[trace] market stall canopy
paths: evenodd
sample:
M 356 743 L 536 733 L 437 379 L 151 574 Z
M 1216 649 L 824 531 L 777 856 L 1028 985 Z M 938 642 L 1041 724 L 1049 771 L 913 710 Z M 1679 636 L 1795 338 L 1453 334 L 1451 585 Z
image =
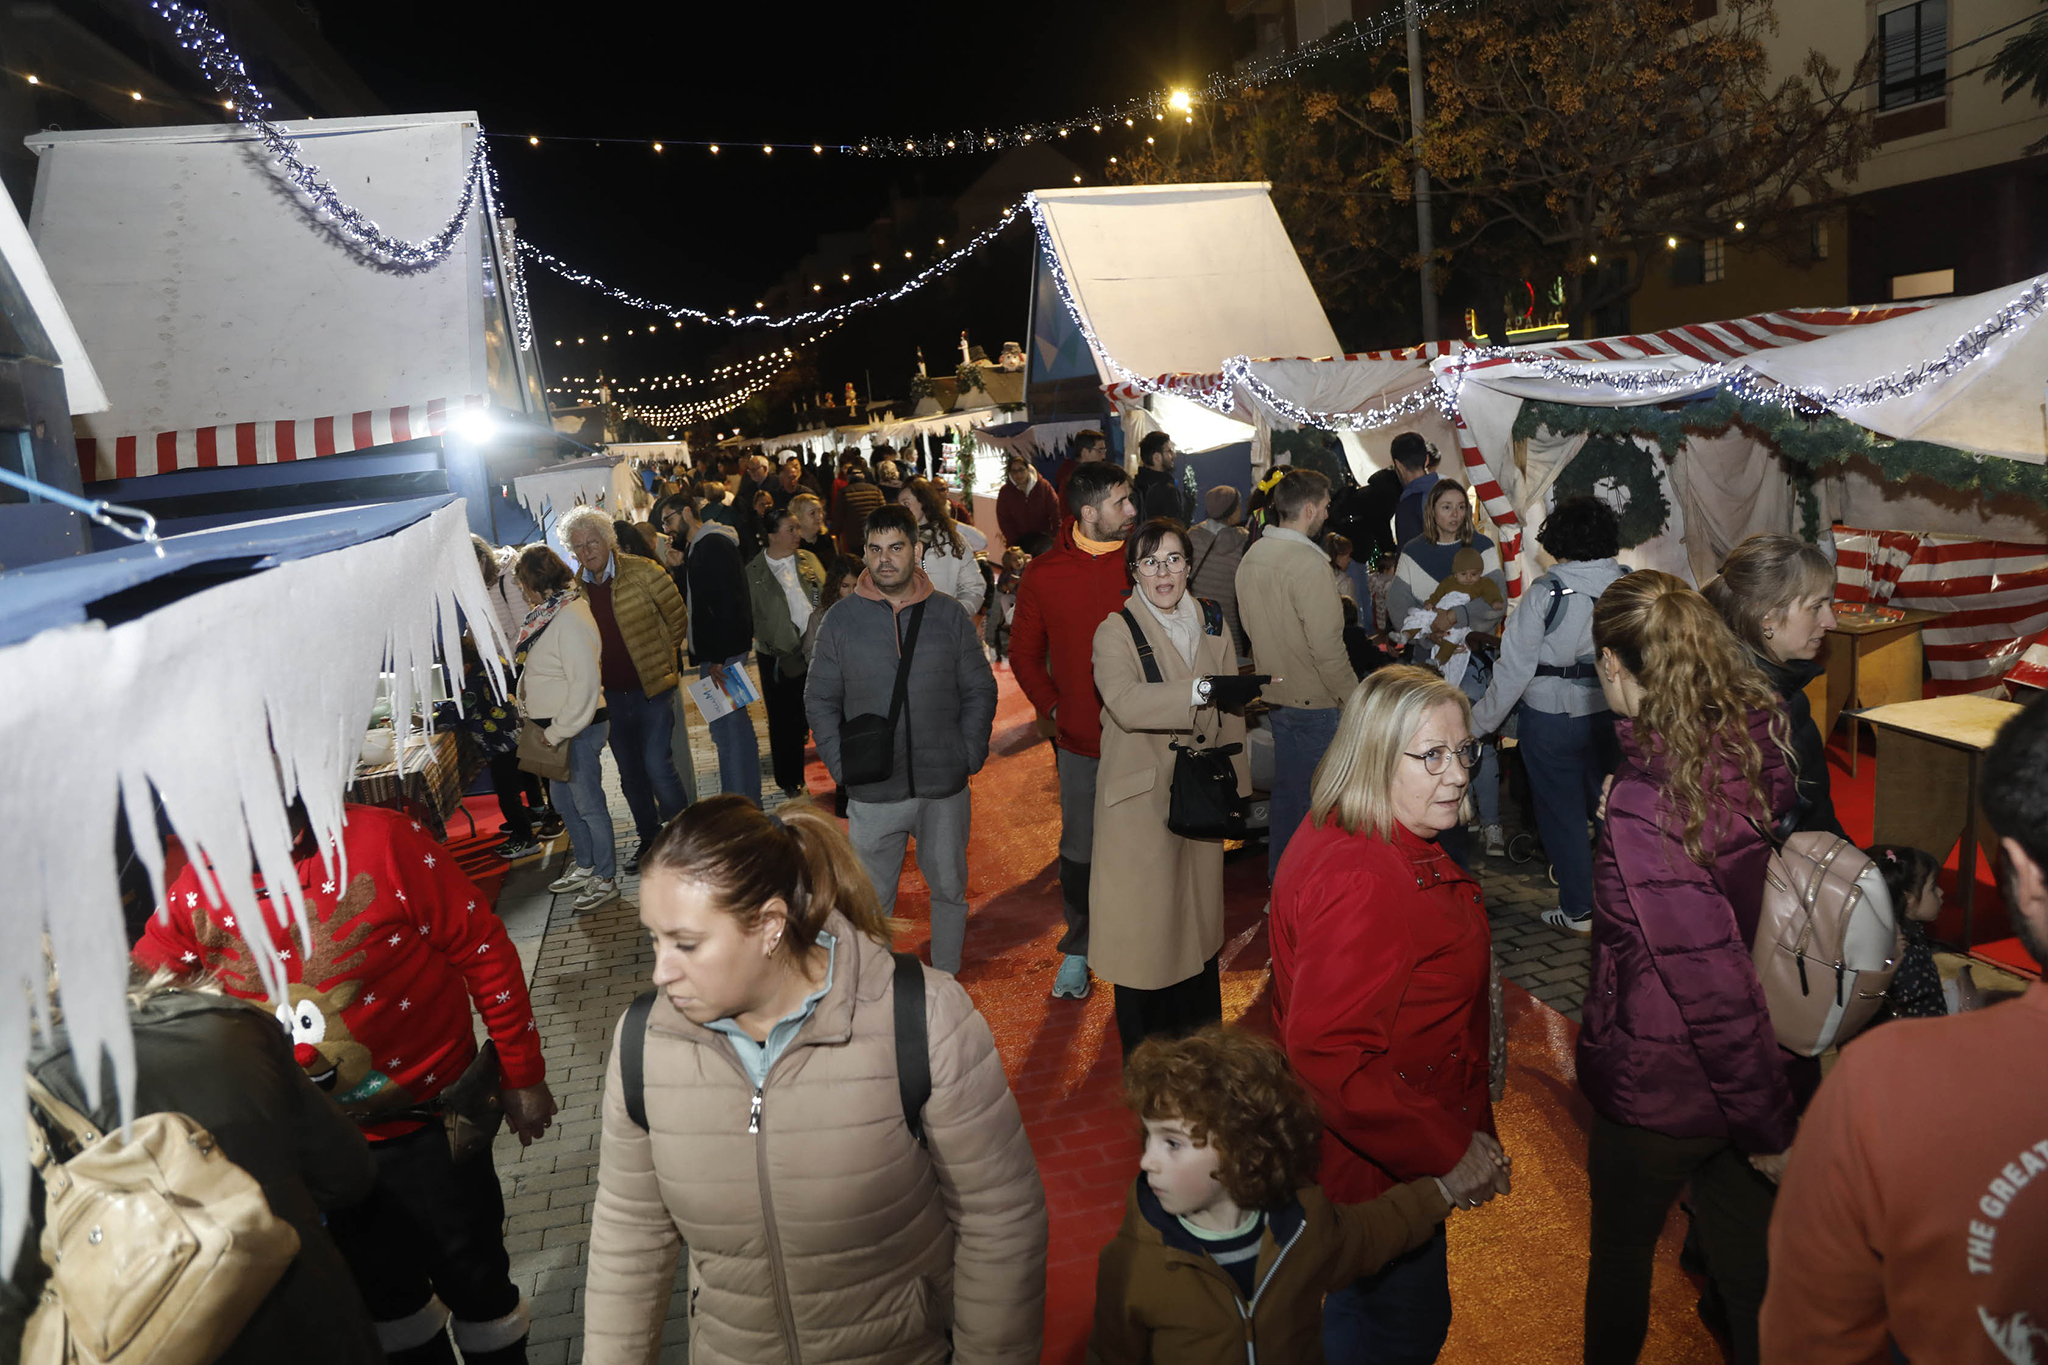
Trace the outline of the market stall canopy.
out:
M 76 328 L 27 229 L 18 214 L 10 196 L 0 195 L 0 257 L 41 327 L 62 369 L 69 409 L 73 415 L 102 412 L 108 407 L 108 397 Z
M 1130 377 L 1214 370 L 1222 357 L 1238 355 L 1332 356 L 1341 349 L 1263 181 L 1217 184 L 1104 187 L 1039 191 L 1033 199 L 1041 230 L 1040 270 L 1064 285 L 1102 385 Z M 1066 309 L 1046 317 L 1046 290 L 1035 294 L 1032 380 L 1065 343 L 1057 333 Z
M 508 297 L 516 285 L 501 228 L 476 198 L 447 259 L 430 269 L 396 270 L 343 248 L 285 189 L 267 160 L 257 129 L 234 124 L 37 134 L 26 140 L 39 162 L 30 231 L 106 387 L 104 409 L 76 421 L 85 481 L 219 465 L 264 464 L 349 452 L 442 432 L 465 406 L 491 407 L 544 423 L 546 407 L 529 354 L 520 350 Z M 357 206 L 397 237 L 433 236 L 460 202 L 481 128 L 474 113 L 312 120 L 284 125 Z
M 535 473 L 516 477 L 513 482 L 514 494 L 537 522 L 558 517 L 574 507 L 586 505 L 602 508 L 615 518 L 625 517 L 642 488 L 625 456 L 615 454 L 577 459 Z

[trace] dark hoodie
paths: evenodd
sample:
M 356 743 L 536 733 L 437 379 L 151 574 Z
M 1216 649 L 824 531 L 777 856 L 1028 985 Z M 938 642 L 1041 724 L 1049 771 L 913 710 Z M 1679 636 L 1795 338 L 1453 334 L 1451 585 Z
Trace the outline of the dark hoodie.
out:
M 1322 1344 L 1322 1298 L 1428 1241 L 1451 1210 L 1435 1179 L 1412 1180 L 1367 1203 L 1333 1205 L 1317 1186 L 1306 1187 L 1267 1217 L 1248 1301 L 1231 1275 L 1163 1208 L 1142 1176 L 1132 1185 L 1123 1226 L 1100 1254 L 1094 1325 L 1086 1357 L 1090 1365 L 1144 1365 L 1153 1361 L 1180 1365 L 1240 1365 L 1260 1361 L 1315 1365 L 1325 1360 Z
M 1784 701 L 1791 729 L 1789 738 L 1796 762 L 1800 806 L 1796 826 L 1797 832 L 1820 831 L 1846 838 L 1832 803 L 1830 775 L 1826 757 L 1826 741 L 1813 718 L 1805 688 L 1826 669 L 1820 660 L 1796 660 L 1780 663 L 1763 655 L 1755 655 L 1756 662 Z

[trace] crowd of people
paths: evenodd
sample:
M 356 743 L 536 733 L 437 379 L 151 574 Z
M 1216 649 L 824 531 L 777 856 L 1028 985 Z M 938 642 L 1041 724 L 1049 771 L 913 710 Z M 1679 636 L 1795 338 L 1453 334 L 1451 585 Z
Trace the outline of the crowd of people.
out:
M 550 546 L 478 551 L 515 667 L 519 745 L 497 751 L 511 858 L 558 818 L 572 851 L 555 889 L 588 913 L 636 870 L 653 986 L 619 1021 L 606 1063 L 583 1309 L 591 1365 L 654 1361 L 684 1253 L 693 1360 L 1030 1363 L 1041 1356 L 1049 1217 L 1036 1161 L 990 1029 L 956 976 L 974 957 L 967 887 L 974 777 L 989 756 L 1002 660 L 1054 750 L 1062 936 L 1050 996 L 1077 1000 L 1109 982 L 1127 1105 L 1144 1137 L 1121 1228 L 1099 1256 L 1091 1361 L 1432 1362 L 1454 1318 L 1447 1223 L 1513 1190 L 1515 1161 L 1496 1128 L 1509 1042 L 1479 867 L 1501 851 L 1504 746 L 1524 769 L 1559 900 L 1543 917 L 1592 941 L 1575 1076 L 1590 1116 L 1583 1358 L 1632 1362 L 1646 1341 L 1654 1249 L 1683 1193 L 1703 1315 L 1735 1362 L 2026 1361 L 2048 1343 L 2048 1209 L 2028 1187 L 2048 1166 L 2048 987 L 1952 1018 L 1928 931 L 1941 910 L 1938 857 L 1900 846 L 1868 853 L 1906 929 L 1886 1020 L 1847 1040 L 1832 1071 L 1782 1045 L 1753 955 L 1773 850 L 1794 830 L 1840 837 L 1821 735 L 1803 697 L 1832 617 L 1828 558 L 1790 535 L 1753 536 L 1702 591 L 1660 571 L 1624 569 L 1615 514 L 1595 498 L 1560 500 L 1537 537 L 1553 564 L 1508 612 L 1499 552 L 1420 437 L 1397 438 L 1392 468 L 1353 488 L 1307 468 L 1192 495 L 1163 432 L 1139 445 L 1135 476 L 1089 431 L 1054 469 L 1012 458 L 996 503 L 999 563 L 947 488 L 881 451 L 824 469 L 752 458 L 732 478 L 662 479 L 646 526 L 577 509 Z M 527 1306 L 510 1280 L 489 1137 L 499 1115 L 523 1143 L 547 1131 L 555 1106 L 519 960 L 486 901 L 414 821 L 351 806 L 344 885 L 293 810 L 311 940 L 265 914 L 295 979 L 288 1002 L 269 1002 L 240 925 L 188 866 L 135 947 L 139 1109 L 190 1113 L 261 1186 L 301 1248 L 222 1360 L 524 1362 Z M 1272 1037 L 1222 1023 L 1223 838 L 1196 820 L 1195 779 L 1241 823 L 1251 806 L 1253 731 L 1271 752 L 1266 826 Z M 2012 720 L 1985 759 L 1984 799 L 2012 924 L 2037 960 L 2048 959 L 2048 701 Z M 699 796 L 688 755 L 684 678 L 737 690 L 753 657 L 777 789 L 799 798 L 811 745 L 838 791 L 764 806 L 758 740 L 743 704 L 710 721 L 721 792 Z M 898 951 L 897 889 L 911 855 L 931 892 L 928 962 Z M 28 1331 L 48 1269 L 29 1254 L 0 1301 L 0 1340 Z M 60 1027 L 29 1061 L 61 1105 L 89 1108 Z M 636 829 L 626 857 L 603 796 L 608 747 Z

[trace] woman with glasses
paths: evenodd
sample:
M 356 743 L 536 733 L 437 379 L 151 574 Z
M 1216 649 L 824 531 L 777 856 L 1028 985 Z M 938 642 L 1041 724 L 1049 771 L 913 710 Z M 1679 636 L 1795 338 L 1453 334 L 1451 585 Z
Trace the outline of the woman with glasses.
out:
M 1490 928 L 1477 883 L 1436 841 L 1462 821 L 1481 750 L 1470 731 L 1470 703 L 1461 689 L 1426 669 L 1401 664 L 1376 670 L 1351 693 L 1313 781 L 1309 816 L 1294 836 L 1273 888 L 1270 918 L 1276 1035 L 1314 1097 L 1324 1122 L 1320 1184 L 1334 1203 L 1363 1202 L 1409 1180 L 1439 1176 L 1455 1206 L 1469 1208 L 1509 1189 L 1508 1158 L 1495 1138 L 1491 1106 Z M 1425 1245 L 1324 1299 L 1324 1345 L 1330 1365 L 1421 1365 L 1435 1360 L 1447 1336 L 1452 1314 L 1444 1233 L 1441 1227 Z
M 1180 522 L 1162 518 L 1148 521 L 1127 539 L 1125 554 L 1134 588 L 1120 610 L 1105 618 L 1093 635 L 1093 674 L 1103 704 L 1101 755 L 1096 783 L 1090 904 L 1095 907 L 1087 960 L 1093 973 L 1115 985 L 1114 1013 L 1125 1058 L 1149 1035 L 1185 1033 L 1222 1019 L 1218 955 L 1223 942 L 1222 841 L 1181 837 L 1167 828 L 1177 744 L 1187 747 L 1233 746 L 1240 795 L 1248 790 L 1242 709 L 1269 679 L 1236 672 L 1236 651 L 1217 605 L 1188 595 L 1188 532 Z

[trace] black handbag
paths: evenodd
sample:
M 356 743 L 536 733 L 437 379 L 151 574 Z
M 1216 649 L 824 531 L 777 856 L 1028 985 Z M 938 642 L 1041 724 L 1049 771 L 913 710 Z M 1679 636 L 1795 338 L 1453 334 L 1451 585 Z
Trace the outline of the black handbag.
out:
M 1172 834 L 1191 839 L 1245 838 L 1245 802 L 1238 790 L 1238 777 L 1231 758 L 1243 750 L 1240 744 L 1201 748 L 1175 741 L 1168 744 L 1175 756 L 1171 784 L 1167 827 Z M 1148 682 L 1157 684 L 1165 681 L 1138 621 L 1127 607 L 1120 612 L 1129 628 Z M 1220 628 L 1220 613 L 1210 613 L 1204 601 L 1206 628 L 1214 615 Z
M 912 607 L 909 628 L 903 640 L 888 715 L 868 713 L 841 719 L 840 754 L 842 783 L 848 787 L 884 782 L 893 774 L 895 730 L 906 699 L 909 673 L 926 603 L 920 602 Z

